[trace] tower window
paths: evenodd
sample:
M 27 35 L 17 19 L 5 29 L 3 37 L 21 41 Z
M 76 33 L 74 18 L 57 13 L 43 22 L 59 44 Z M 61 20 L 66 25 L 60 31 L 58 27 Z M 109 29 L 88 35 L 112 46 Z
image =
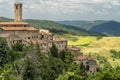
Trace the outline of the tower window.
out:
M 27 38 L 30 39 L 30 37 Z
M 16 6 L 16 9 L 18 9 L 18 6 Z

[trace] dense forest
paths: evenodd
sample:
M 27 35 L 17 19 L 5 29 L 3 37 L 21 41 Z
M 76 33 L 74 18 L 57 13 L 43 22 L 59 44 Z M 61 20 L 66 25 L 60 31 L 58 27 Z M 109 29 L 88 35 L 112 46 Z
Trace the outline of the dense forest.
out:
M 87 71 L 86 73 L 84 65 L 76 65 L 73 63 L 73 59 L 74 55 L 72 55 L 70 51 L 65 50 L 60 52 L 58 52 L 58 50 L 54 44 L 52 48 L 50 48 L 50 53 L 42 53 L 37 42 L 34 46 L 31 42 L 31 46 L 28 46 L 26 47 L 19 43 L 17 43 L 10 48 L 8 46 L 5 41 L 6 40 L 0 39 L 0 80 L 120 80 L 120 67 L 117 67 L 113 68 L 106 60 L 99 56 L 98 58 L 102 65 L 103 63 L 104 65 L 105 66 L 101 67 L 101 71 L 98 72 L 93 75 L 87 74 Z M 115 51 L 111 51 L 112 54 Z M 101 61 L 102 60 L 104 61 Z

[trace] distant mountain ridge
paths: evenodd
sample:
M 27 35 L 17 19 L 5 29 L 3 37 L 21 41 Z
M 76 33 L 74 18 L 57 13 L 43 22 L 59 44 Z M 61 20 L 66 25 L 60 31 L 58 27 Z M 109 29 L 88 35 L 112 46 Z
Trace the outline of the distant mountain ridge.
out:
M 59 21 L 60 24 L 72 25 L 86 30 L 89 31 L 96 32 L 107 35 L 112 36 L 120 36 L 120 22 L 114 21 L 106 21 L 102 20 L 90 21 L 83 21 L 77 20 L 79 21 L 72 21 L 74 22 L 70 21 Z
M 34 20 L 28 19 L 24 21 L 30 23 L 30 25 L 34 26 L 38 28 L 41 28 L 48 29 L 53 32 L 56 33 L 62 33 L 60 34 L 64 33 L 73 34 L 82 35 L 86 35 L 84 36 L 89 35 L 104 35 L 99 33 L 98 33 L 85 30 L 81 28 L 79 28 L 75 26 L 69 25 L 59 24 L 58 22 L 46 20 Z
M 0 22 L 8 22 L 13 20 L 8 18 L 2 17 L 0 17 Z
M 83 29 L 88 30 L 94 26 L 100 24 L 105 23 L 103 22 L 107 22 L 103 20 L 89 21 L 86 21 L 82 20 L 84 21 L 80 20 L 71 21 L 67 20 L 69 21 L 59 21 L 60 24 L 71 25 L 78 27 Z
M 116 36 L 120 36 L 120 23 L 115 21 L 109 21 L 107 22 L 106 22 L 102 24 L 94 26 L 88 30 L 91 31 L 92 31 L 106 34 L 114 36 L 115 35 Z
M 79 25 L 83 25 L 89 22 L 90 21 L 78 20 L 70 20 L 72 21 L 66 20 L 68 21 L 59 21 L 59 23 L 67 25 L 73 25 L 78 27 Z
M 23 21 L 27 22 L 32 26 L 39 28 L 49 29 L 50 31 L 57 34 L 61 34 L 65 33 L 69 34 L 82 35 L 86 36 L 89 35 L 89 36 L 92 35 L 100 35 L 98 36 L 103 35 L 103 34 L 98 33 L 85 30 L 75 26 L 69 25 L 67 25 L 61 24 L 55 21 L 43 20 L 39 20 L 27 19 Z M 13 21 L 13 20 L 8 18 L 0 17 L 0 22 L 9 21 Z

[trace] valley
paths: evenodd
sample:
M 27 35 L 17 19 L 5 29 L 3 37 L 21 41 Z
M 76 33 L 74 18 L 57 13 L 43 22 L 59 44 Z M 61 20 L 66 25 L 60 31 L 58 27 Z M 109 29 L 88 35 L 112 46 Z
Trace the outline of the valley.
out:
M 0 17 L 0 80 L 120 80 L 120 20 L 119 16 L 120 12 L 119 7 L 120 9 L 120 0 L 62 0 L 14 0 L 10 1 L 4 0 L 0 0 L 0 8 L 1 12 Z
M 58 38 L 63 37 L 67 39 L 68 39 L 68 45 L 73 45 L 79 47 L 84 54 L 85 55 L 90 55 L 88 54 L 94 55 L 94 54 L 98 55 L 103 56 L 107 59 L 112 66 L 115 66 L 120 65 L 120 63 L 119 59 L 115 59 L 111 57 L 110 50 L 113 49 L 117 51 L 120 51 L 120 43 L 119 31 L 119 25 L 120 23 L 115 21 L 105 21 L 103 20 L 89 21 L 78 20 L 74 21 L 58 21 L 60 22 L 45 20 L 39 20 L 29 19 L 23 20 L 31 25 L 39 29 L 39 28 L 48 29 Z M 106 34 L 103 38 L 102 36 L 105 34 L 100 33 L 92 32 L 93 29 L 97 30 L 101 30 L 104 29 L 105 27 L 106 32 L 103 32 Z M 12 19 L 7 18 L 3 17 L 0 17 L 0 22 L 8 21 L 12 21 Z M 112 31 L 113 26 L 111 25 L 116 25 L 117 27 L 113 29 L 117 29 L 117 32 L 116 30 Z M 114 35 L 114 34 L 118 36 L 115 36 L 117 37 L 114 37 L 110 35 Z M 108 35 L 112 37 L 107 37 L 106 35 Z M 106 33 L 109 32 L 110 34 Z M 110 24 L 110 29 L 109 27 Z M 92 31 L 89 31 L 90 30 Z
M 113 50 L 120 51 L 120 37 L 104 37 L 90 36 L 75 36 L 67 34 L 63 35 L 60 35 L 63 37 L 67 39 L 68 39 L 68 45 L 74 45 L 80 48 L 82 50 L 80 51 L 84 53 L 84 55 L 93 55 L 93 58 L 95 54 L 96 55 L 104 56 L 113 67 L 115 67 L 119 65 L 120 67 L 120 59 L 116 59 L 111 56 L 110 50 Z

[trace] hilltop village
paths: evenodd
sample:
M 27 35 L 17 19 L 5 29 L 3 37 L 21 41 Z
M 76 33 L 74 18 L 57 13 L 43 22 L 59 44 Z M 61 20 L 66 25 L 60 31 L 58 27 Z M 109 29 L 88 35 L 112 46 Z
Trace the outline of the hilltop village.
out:
M 67 48 L 67 40 L 62 38 L 58 39 L 53 39 L 53 34 L 47 30 L 39 29 L 32 27 L 27 23 L 26 22 L 22 22 L 22 3 L 16 3 L 14 6 L 15 17 L 14 22 L 0 22 L 0 31 L 1 29 L 0 33 L 1 31 L 0 37 L 5 38 L 7 42 L 10 47 L 16 43 L 18 42 L 21 43 L 26 46 L 30 45 L 31 41 L 34 44 L 38 43 L 39 44 L 40 44 L 42 51 L 48 51 L 46 50 L 52 47 L 52 44 L 56 44 L 55 45 L 60 51 L 66 48 Z
M 80 49 L 74 46 L 68 46 L 68 42 L 67 39 L 61 38 L 53 38 L 53 35 L 49 30 L 39 29 L 36 28 L 31 26 L 27 23 L 22 21 L 22 5 L 23 7 L 22 3 L 15 3 L 14 6 L 14 21 L 12 22 L 0 22 L 0 38 L 2 38 L 6 39 L 8 46 L 10 47 L 15 44 L 18 43 L 20 43 L 24 45 L 24 46 L 28 46 L 32 43 L 34 44 L 38 43 L 40 46 L 41 51 L 47 53 L 52 46 L 55 45 L 58 49 L 60 51 L 68 49 L 69 50 L 74 54 L 76 53 L 77 55 L 75 59 L 74 60 L 75 64 L 79 65 L 82 62 L 85 66 L 87 69 L 88 73 L 92 73 L 93 75 L 97 70 L 98 72 L 99 67 L 97 65 L 96 60 L 92 59 L 92 58 L 87 56 L 83 56 L 81 52 L 80 53 Z

